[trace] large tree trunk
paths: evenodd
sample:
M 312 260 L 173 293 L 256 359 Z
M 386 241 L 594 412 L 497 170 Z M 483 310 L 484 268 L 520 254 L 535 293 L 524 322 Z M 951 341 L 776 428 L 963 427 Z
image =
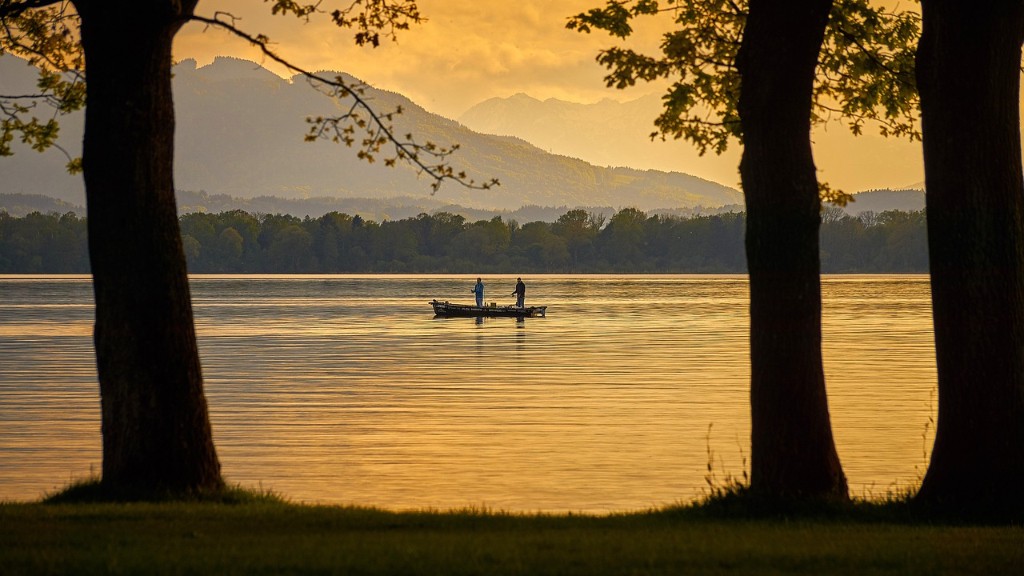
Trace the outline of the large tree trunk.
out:
M 767 497 L 848 497 L 848 489 L 832 437 L 822 364 L 819 243 L 820 201 L 810 142 L 810 118 L 816 65 L 832 0 L 752 0 L 737 64 L 742 79 L 739 103 L 744 148 L 740 168 L 747 209 L 746 245 L 750 286 L 751 401 L 752 415 L 751 490 Z
M 1024 6 L 1020 0 L 1002 0 L 981 5 L 968 0 L 922 1 L 923 31 L 917 55 L 917 78 L 921 99 L 931 280 L 939 391 L 939 410 L 934 451 L 917 500 L 957 514 L 1015 514 L 1018 519 L 1024 515 L 1024 361 L 1024 183 L 1022 179 L 1019 107 L 1020 48 L 1024 37 Z
M 197 2 L 189 1 L 77 0 L 87 69 L 87 101 L 83 159 L 88 211 L 89 246 L 96 304 L 95 341 L 102 407 L 103 464 L 102 485 L 114 494 L 137 497 L 194 494 L 220 488 L 222 483 L 204 395 L 184 257 L 177 218 L 172 178 L 174 121 L 171 81 L 171 47 L 173 37 Z

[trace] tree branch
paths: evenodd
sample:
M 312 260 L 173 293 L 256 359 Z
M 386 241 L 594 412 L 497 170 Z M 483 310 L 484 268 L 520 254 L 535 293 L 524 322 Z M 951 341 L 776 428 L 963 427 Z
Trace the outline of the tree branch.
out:
M 496 178 L 479 184 L 462 173 L 456 173 L 443 161 L 459 147 L 443 148 L 429 142 L 421 144 L 414 141 L 410 133 L 405 139 L 397 137 L 390 124 L 393 115 L 401 113 L 401 108 L 392 113 L 382 114 L 373 109 L 362 94 L 363 87 L 350 85 L 339 76 L 332 79 L 315 74 L 295 65 L 269 48 L 269 38 L 263 35 L 252 35 L 234 26 L 235 17 L 218 11 L 213 18 L 193 15 L 191 20 L 225 30 L 257 47 L 265 57 L 306 78 L 315 87 L 319 85 L 331 87 L 328 95 L 339 98 L 352 98 L 354 102 L 349 111 L 339 117 L 307 119 L 313 126 L 305 139 L 312 140 L 329 137 L 333 141 L 352 146 L 356 141 L 353 135 L 356 127 L 367 132 L 361 143 L 360 158 L 372 162 L 383 144 L 390 142 L 394 148 L 394 157 L 385 160 L 386 165 L 391 166 L 399 159 L 414 166 L 420 174 L 426 174 L 435 181 L 430 186 L 435 193 L 445 180 L 452 180 L 467 188 L 476 189 L 487 189 L 500 184 Z M 431 166 L 422 159 L 423 155 L 435 158 L 442 162 Z M 361 118 L 362 113 L 367 115 L 368 119 Z
M 858 48 L 862 54 L 866 56 L 869 60 L 892 76 L 896 81 L 908 86 L 914 86 L 913 82 L 907 82 L 902 74 L 890 67 L 888 63 L 882 59 L 874 52 L 867 48 L 863 43 L 861 39 L 841 26 L 838 31 L 842 36 Z
M 0 19 L 12 17 L 16 17 L 29 10 L 46 7 L 65 2 L 67 0 L 0 0 Z

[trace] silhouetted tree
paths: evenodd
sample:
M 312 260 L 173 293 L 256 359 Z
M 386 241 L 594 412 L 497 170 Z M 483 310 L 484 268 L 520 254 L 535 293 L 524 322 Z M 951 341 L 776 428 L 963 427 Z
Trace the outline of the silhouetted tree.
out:
M 1001 0 L 980 5 L 963 0 L 922 0 L 923 31 L 917 57 L 917 77 L 921 98 L 932 293 L 939 390 L 939 407 L 934 449 L 917 500 L 959 515 L 994 515 L 1021 520 L 1024 516 L 1024 494 L 1019 485 L 1024 472 L 1024 218 L 1019 107 L 1021 48 L 1024 37 L 1024 4 L 1019 0 Z
M 820 196 L 841 200 L 845 195 L 817 183 L 809 138 L 811 124 L 835 112 L 845 116 L 856 134 L 866 119 L 880 120 L 882 133 L 915 134 L 907 113 L 913 92 L 911 84 L 892 80 L 909 69 L 917 21 L 912 17 L 897 17 L 869 7 L 865 0 L 748 0 L 666 0 L 609 0 L 606 7 L 573 17 L 567 26 L 587 32 L 597 27 L 623 39 L 631 34 L 631 18 L 668 12 L 677 26 L 665 35 L 658 58 L 617 46 L 600 52 L 597 60 L 612 70 L 605 80 L 609 86 L 627 87 L 639 80 L 672 79 L 656 134 L 688 139 L 702 151 L 724 152 L 730 137 L 740 138 L 744 147 L 740 169 L 746 201 L 746 252 L 750 277 L 752 449 L 751 489 L 769 497 L 812 496 L 847 497 L 847 486 L 832 439 L 821 360 L 820 293 L 818 242 Z
M 81 40 L 88 67 L 83 164 L 89 220 L 89 247 L 96 307 L 95 340 L 102 404 L 103 452 L 102 482 L 109 490 L 141 495 L 154 492 L 185 494 L 215 491 L 223 485 L 208 416 L 193 322 L 190 296 L 173 188 L 174 111 L 171 87 L 171 49 L 174 35 L 191 15 L 197 0 L 149 2 L 74 0 L 81 22 Z
M 174 113 L 171 86 L 171 49 L 175 34 L 188 21 L 198 21 L 227 30 L 253 43 L 264 55 L 306 76 L 321 89 L 355 103 L 337 118 L 314 118 L 308 140 L 323 137 L 357 147 L 359 156 L 371 161 L 389 144 L 393 150 L 384 163 L 409 162 L 432 178 L 434 188 L 449 178 L 475 187 L 462 173 L 456 174 L 445 161 L 452 150 L 392 134 L 389 115 L 374 110 L 362 99 L 358 87 L 308 73 L 270 51 L 267 37 L 248 34 L 236 27 L 231 16 L 220 12 L 212 19 L 195 14 L 197 0 L 71 0 L 72 12 L 63 0 L 0 0 L 0 54 L 13 51 L 43 65 L 39 98 L 63 110 L 82 106 L 80 76 L 64 84 L 61 73 L 86 73 L 85 133 L 82 158 L 88 211 L 89 248 L 96 306 L 95 341 L 102 405 L 103 460 L 102 484 L 110 493 L 124 496 L 187 495 L 219 490 L 223 484 L 211 432 L 194 329 L 183 242 L 177 218 L 173 185 Z M 421 20 L 414 0 L 358 0 L 328 15 L 339 26 L 356 28 L 356 43 L 377 46 L 382 31 L 387 35 Z M 3 94 L 0 154 L 9 153 L 8 136 L 19 132 L 40 149 L 55 142 L 56 124 L 23 119 L 32 111 Z M 320 5 L 274 0 L 271 11 L 305 18 L 322 13 Z M 308 234 L 301 228 L 288 236 L 301 245 Z M 192 236 L 189 249 L 201 248 L 201 241 Z M 78 23 L 81 40 L 70 28 Z
M 821 356 L 821 312 L 819 246 L 820 202 L 810 140 L 812 97 L 817 62 L 833 0 L 803 0 L 795 3 L 781 0 L 752 0 L 737 61 L 741 81 L 738 112 L 742 127 L 743 153 L 740 168 L 747 209 L 746 249 L 750 286 L 751 404 L 752 409 L 751 486 L 756 491 L 787 496 L 824 495 L 847 497 L 847 485 L 832 438 Z

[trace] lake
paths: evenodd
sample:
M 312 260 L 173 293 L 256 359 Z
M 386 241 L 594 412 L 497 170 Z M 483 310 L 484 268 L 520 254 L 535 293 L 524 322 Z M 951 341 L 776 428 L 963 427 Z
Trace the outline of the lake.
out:
M 470 303 L 474 276 L 345 276 L 195 276 L 191 281 L 198 337 L 215 440 L 227 482 L 273 490 L 295 501 L 408 509 L 472 507 L 514 511 L 626 511 L 689 501 L 705 490 L 709 460 L 717 481 L 749 468 L 747 277 L 743 276 L 527 276 L 527 305 L 549 305 L 547 318 L 434 319 L 430 299 Z M 823 278 L 825 371 L 836 444 L 854 496 L 870 496 L 915 483 L 925 470 L 934 430 L 936 383 L 928 276 L 833 276 Z M 2 276 L 0 284 L 0 500 L 31 500 L 101 468 L 100 408 L 91 338 L 93 306 L 90 278 Z M 485 277 L 487 302 L 512 303 L 515 277 Z

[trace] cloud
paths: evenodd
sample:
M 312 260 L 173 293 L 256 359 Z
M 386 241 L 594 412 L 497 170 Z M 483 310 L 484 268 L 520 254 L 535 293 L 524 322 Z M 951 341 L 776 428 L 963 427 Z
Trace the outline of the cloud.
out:
M 602 5 L 605 0 L 418 0 L 419 7 L 427 22 L 399 34 L 398 43 L 387 42 L 377 49 L 355 47 L 351 30 L 339 30 L 325 17 L 313 18 L 307 23 L 293 17 L 271 16 L 269 4 L 247 0 L 201 0 L 198 12 L 209 17 L 222 10 L 241 18 L 236 24 L 250 32 L 268 34 L 279 54 L 309 70 L 344 71 L 380 88 L 402 93 L 433 112 L 455 119 L 471 106 L 486 99 L 524 93 L 540 99 L 552 98 L 589 104 L 606 98 L 630 100 L 652 93 L 663 93 L 663 85 L 644 85 L 622 91 L 604 87 L 605 70 L 594 61 L 599 51 L 617 43 L 603 32 L 584 34 L 564 29 L 568 16 Z M 817 164 L 822 178 L 849 191 L 922 180 L 919 146 L 870 136 L 855 139 L 836 127 L 815 130 Z M 241 40 L 193 23 L 185 27 L 175 39 L 175 58 L 195 58 L 203 65 L 220 54 L 260 61 L 260 54 Z M 672 26 L 670 20 L 641 22 L 631 40 L 631 46 L 656 55 L 663 31 Z M 705 177 L 735 185 L 735 158 L 705 157 L 699 162 L 709 170 Z M 328 11 L 351 0 L 324 0 L 322 7 Z M 287 78 L 292 75 L 268 63 L 267 67 Z M 690 172 L 703 173 L 694 166 Z
M 435 112 L 454 117 L 472 105 L 487 98 L 525 92 L 540 98 L 554 97 L 581 102 L 592 102 L 606 97 L 634 98 L 642 92 L 627 94 L 603 87 L 604 70 L 594 61 L 599 49 L 612 43 L 605 34 L 582 34 L 564 29 L 568 16 L 601 4 L 596 0 L 572 0 L 555 3 L 539 0 L 512 2 L 488 0 L 419 0 L 421 12 L 429 21 L 399 33 L 398 43 L 387 43 L 376 49 L 355 47 L 350 30 L 338 30 L 326 17 L 312 18 L 307 23 L 292 17 L 271 16 L 268 5 L 247 0 L 212 0 L 199 3 L 199 12 L 210 17 L 219 10 L 239 17 L 238 26 L 252 33 L 268 34 L 278 53 L 307 69 L 345 71 L 382 88 L 402 92 Z M 196 58 L 202 65 L 218 54 L 259 60 L 259 53 L 240 39 L 192 23 L 180 32 L 175 42 L 175 58 Z M 269 68 L 285 76 L 291 75 L 268 64 Z M 334 3 L 325 2 L 324 8 L 330 10 Z

